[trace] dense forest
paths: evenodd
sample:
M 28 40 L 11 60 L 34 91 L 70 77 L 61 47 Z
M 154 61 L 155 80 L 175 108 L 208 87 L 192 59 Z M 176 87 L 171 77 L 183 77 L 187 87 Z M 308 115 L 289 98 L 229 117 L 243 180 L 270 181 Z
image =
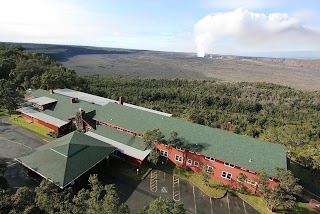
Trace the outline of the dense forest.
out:
M 9 103 L 9 98 L 13 99 L 16 91 L 22 91 L 29 88 L 41 88 L 46 89 L 67 87 L 114 99 L 123 96 L 126 102 L 170 113 L 177 117 L 197 123 L 217 128 L 224 129 L 228 121 L 232 122 L 231 131 L 240 134 L 250 136 L 272 142 L 286 145 L 288 156 L 305 166 L 316 171 L 320 169 L 320 129 L 319 125 L 320 117 L 320 92 L 313 92 L 299 91 L 288 87 L 265 83 L 228 83 L 200 80 L 160 79 L 149 79 L 127 78 L 94 75 L 78 77 L 75 72 L 54 61 L 46 55 L 29 52 L 18 46 L 10 45 L 0 45 L 0 103 L 3 107 L 14 108 Z

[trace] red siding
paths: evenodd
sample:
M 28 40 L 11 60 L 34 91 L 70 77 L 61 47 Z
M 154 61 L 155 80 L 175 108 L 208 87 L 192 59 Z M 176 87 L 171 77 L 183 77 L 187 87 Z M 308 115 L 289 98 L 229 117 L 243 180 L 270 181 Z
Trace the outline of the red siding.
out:
M 193 152 L 187 150 L 183 151 L 185 152 L 179 151 L 175 148 L 172 148 L 170 152 L 167 147 L 161 144 L 156 147 L 160 150 L 167 151 L 169 156 L 169 158 L 172 162 L 181 167 L 185 166 L 198 173 L 202 171 L 203 164 L 213 167 L 213 172 L 210 177 L 223 183 L 238 187 L 241 185 L 237 180 L 237 176 L 241 173 L 245 174 L 249 180 L 256 181 L 258 180 L 258 176 L 254 173 L 245 170 L 237 166 L 231 167 L 224 165 L 224 162 L 216 159 L 214 161 L 205 159 L 205 156 L 199 153 Z M 255 194 L 257 186 L 253 186 L 245 182 L 244 181 L 244 186 L 249 190 Z M 223 171 L 233 174 L 231 180 L 226 179 L 221 176 Z M 182 162 L 176 160 L 176 155 L 183 157 Z M 269 181 L 270 187 L 278 181 Z M 195 166 L 194 161 L 199 162 L 199 166 Z M 188 163 L 188 159 L 192 159 L 192 164 Z
M 56 133 L 59 134 L 63 134 L 63 131 L 60 130 L 67 129 L 68 129 L 70 124 L 70 123 L 63 126 L 59 128 L 53 125 L 46 122 L 29 116 L 22 113 L 22 117 L 29 121 L 39 124 L 48 128 L 52 130 Z
M 121 158 L 128 162 L 130 162 L 136 165 L 141 166 L 143 162 L 143 161 L 127 155 L 122 153 L 120 155 Z

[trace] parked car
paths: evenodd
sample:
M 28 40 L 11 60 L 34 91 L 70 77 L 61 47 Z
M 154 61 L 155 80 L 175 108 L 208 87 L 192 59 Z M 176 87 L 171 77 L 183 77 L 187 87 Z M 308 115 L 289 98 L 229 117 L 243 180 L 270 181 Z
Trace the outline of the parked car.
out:
M 314 199 L 311 199 L 309 203 L 310 205 L 311 206 L 317 210 L 320 211 L 320 202 Z

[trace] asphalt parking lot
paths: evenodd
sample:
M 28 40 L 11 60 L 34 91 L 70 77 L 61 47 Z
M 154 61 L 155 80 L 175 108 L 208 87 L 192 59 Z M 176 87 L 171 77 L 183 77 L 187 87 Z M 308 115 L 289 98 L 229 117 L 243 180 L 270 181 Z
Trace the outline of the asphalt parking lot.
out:
M 23 128 L 11 123 L 7 121 L 6 117 L 2 116 L 0 116 L 0 157 L 5 158 L 13 159 L 21 156 L 32 151 L 34 149 L 40 146 L 45 144 L 46 142 L 38 137 L 38 135 L 31 133 Z
M 115 178 L 110 182 L 115 184 L 120 192 L 120 196 L 124 202 L 128 205 L 132 213 L 137 213 L 141 208 L 160 196 L 164 198 L 168 197 L 173 199 L 178 203 L 183 203 L 185 208 L 189 214 L 256 214 L 260 213 L 257 211 L 248 204 L 236 196 L 231 193 L 227 193 L 227 195 L 220 199 L 214 199 L 208 196 L 198 188 L 189 182 L 175 177 L 160 171 L 153 170 L 146 178 L 138 184 L 133 184 L 120 178 Z
M 39 137 L 39 136 L 28 131 L 23 128 L 9 122 L 4 116 L 0 116 L 0 158 L 4 158 L 7 160 L 8 168 L 5 173 L 5 176 L 8 182 L 11 187 L 33 186 L 37 186 L 37 183 L 28 177 L 27 176 L 27 169 L 19 164 L 16 163 L 13 159 L 24 155 L 30 152 L 34 149 L 46 143 L 47 142 Z

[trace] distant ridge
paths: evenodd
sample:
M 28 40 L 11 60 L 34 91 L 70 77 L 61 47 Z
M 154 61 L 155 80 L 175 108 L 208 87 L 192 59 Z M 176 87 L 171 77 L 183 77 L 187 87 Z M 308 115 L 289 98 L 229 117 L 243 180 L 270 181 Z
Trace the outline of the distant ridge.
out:
M 255 56 L 214 55 L 208 54 L 203 58 L 198 58 L 195 53 L 167 52 L 144 50 L 140 50 L 113 48 L 108 48 L 81 46 L 61 45 L 36 44 L 17 43 L 28 50 L 41 53 L 47 54 L 54 59 L 61 62 L 67 67 L 74 69 L 79 75 L 91 75 L 95 74 L 138 78 L 201 79 L 232 82 L 266 82 L 278 84 L 302 90 L 307 90 L 320 91 L 320 59 L 302 59 L 259 57 L 260 52 Z M 307 52 L 276 52 L 271 54 L 284 54 L 288 56 L 301 53 L 302 58 L 313 53 L 316 57 L 316 52 Z

